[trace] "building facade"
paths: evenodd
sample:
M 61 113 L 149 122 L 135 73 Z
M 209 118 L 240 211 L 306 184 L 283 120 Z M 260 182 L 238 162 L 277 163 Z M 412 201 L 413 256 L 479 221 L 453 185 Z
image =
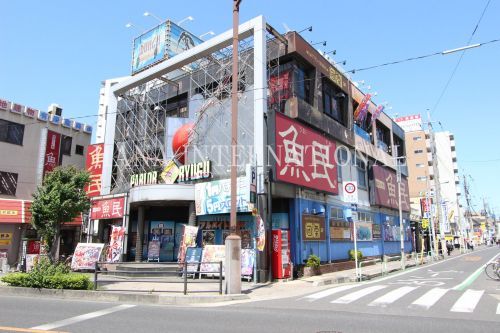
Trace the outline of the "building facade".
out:
M 2 236 L 0 243 L 0 252 L 6 253 L 10 265 L 18 264 L 22 248 L 22 239 L 37 239 L 36 233 L 31 227 L 30 221 L 31 215 L 29 211 L 33 194 L 42 181 L 44 175 L 60 165 L 73 165 L 81 169 L 85 168 L 85 154 L 91 138 L 92 127 L 88 125 L 62 117 L 62 108 L 54 104 L 50 105 L 48 113 L 31 107 L 0 99 L 0 155 L 4 157 L 0 162 L 0 232 Z M 71 253 L 78 240 L 78 234 L 81 223 L 80 219 L 64 225 L 62 233 L 62 253 Z
M 404 131 L 346 76 L 296 32 L 280 35 L 260 16 L 240 25 L 238 101 L 238 206 L 237 223 L 242 242 L 242 255 L 248 256 L 260 280 L 272 269 L 274 278 L 289 275 L 291 266 L 301 266 L 312 253 L 325 262 L 347 259 L 355 241 L 365 257 L 400 253 L 402 236 L 405 251 L 412 251 L 412 235 L 409 220 L 410 206 L 406 168 L 397 158 L 405 155 Z M 207 249 L 222 245 L 229 231 L 231 124 L 231 30 L 204 42 L 199 41 L 189 33 L 167 21 L 166 53 L 170 55 L 152 63 L 144 55 L 134 56 L 135 71 L 132 76 L 114 85 L 107 95 L 100 195 L 93 198 L 93 205 L 100 206 L 105 201 L 123 197 L 124 209 L 118 219 L 100 217 L 92 220 L 92 230 L 99 230 L 103 224 L 123 228 L 126 235 L 122 252 L 127 260 L 178 261 L 187 227 L 197 229 L 194 245 Z M 192 39 L 187 47 L 175 48 L 175 44 L 186 40 L 173 38 L 180 31 Z M 263 255 L 258 244 L 263 239 L 259 221 L 263 221 L 266 238 L 264 249 L 270 256 Z M 141 60 L 146 64 L 139 71 Z M 398 201 L 399 186 L 402 200 Z

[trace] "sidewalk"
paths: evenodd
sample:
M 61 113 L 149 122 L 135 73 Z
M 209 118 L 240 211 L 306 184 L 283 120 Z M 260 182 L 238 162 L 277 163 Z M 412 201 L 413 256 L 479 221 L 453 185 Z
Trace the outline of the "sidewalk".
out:
M 183 305 L 250 300 L 255 301 L 298 296 L 308 292 L 314 292 L 321 286 L 357 282 L 355 269 L 341 271 L 283 282 L 265 283 L 242 282 L 242 294 L 236 295 L 219 295 L 219 283 L 218 278 L 197 280 L 188 279 L 188 295 L 183 295 L 184 287 L 181 279 L 177 279 L 175 283 L 147 282 L 131 282 L 124 278 L 116 278 L 116 282 L 99 285 L 99 291 L 55 290 L 41 290 L 29 288 L 9 287 L 0 285 L 0 294 L 15 296 L 36 296 L 72 299 L 82 299 L 98 301 L 123 302 L 150 304 L 168 304 Z M 401 270 L 401 260 L 388 261 L 385 267 L 381 261 L 370 266 L 362 267 L 358 272 L 363 281 L 369 280 L 382 275 L 383 267 L 385 274 Z M 414 258 L 406 261 L 405 268 L 415 267 L 416 263 Z M 455 249 L 449 258 L 446 254 L 438 260 L 450 258 L 460 255 L 460 251 Z M 424 265 L 434 262 L 429 258 L 423 258 Z

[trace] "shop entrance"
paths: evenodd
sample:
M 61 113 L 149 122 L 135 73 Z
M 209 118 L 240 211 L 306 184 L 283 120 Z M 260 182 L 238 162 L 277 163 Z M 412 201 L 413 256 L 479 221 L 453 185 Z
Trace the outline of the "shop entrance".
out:
M 172 221 L 150 221 L 149 228 L 148 253 L 148 259 L 155 259 L 159 258 L 159 261 L 174 261 L 176 256 L 175 255 L 175 228 L 176 224 Z

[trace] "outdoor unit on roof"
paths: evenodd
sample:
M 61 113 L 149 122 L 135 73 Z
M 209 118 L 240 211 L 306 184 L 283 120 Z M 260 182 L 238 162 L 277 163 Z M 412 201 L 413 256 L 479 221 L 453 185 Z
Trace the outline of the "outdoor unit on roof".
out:
M 61 107 L 57 104 L 52 103 L 48 108 L 48 113 L 52 115 L 54 115 L 61 116 L 62 114 L 62 107 Z

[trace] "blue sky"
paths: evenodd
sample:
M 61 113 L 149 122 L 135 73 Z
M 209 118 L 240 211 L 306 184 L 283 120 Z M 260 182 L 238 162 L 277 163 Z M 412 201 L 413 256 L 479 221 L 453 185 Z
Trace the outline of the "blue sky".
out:
M 191 14 L 196 20 L 182 24 L 185 28 L 199 35 L 210 30 L 219 33 L 231 28 L 231 0 L 194 1 L 127 1 L 90 1 L 36 0 L 14 1 L 0 0 L 2 11 L 0 22 L 0 97 L 45 110 L 50 103 L 60 103 L 67 117 L 90 116 L 82 120 L 95 125 L 100 83 L 104 79 L 128 75 L 130 71 L 132 41 L 141 29 L 125 28 L 127 21 L 148 29 L 156 23 L 154 18 L 142 16 L 144 11 L 149 11 L 160 17 L 178 21 Z M 244 21 L 261 14 L 279 31 L 284 32 L 284 23 L 293 30 L 300 30 L 312 24 L 314 31 L 302 33 L 305 38 L 312 42 L 328 41 L 324 51 L 337 50 L 336 61 L 347 60 L 346 69 L 361 68 L 390 61 L 437 52 L 466 45 L 488 0 L 460 1 L 452 0 L 388 1 L 268 0 L 242 0 L 240 19 Z M 495 98 L 499 96 L 500 58 L 500 41 L 467 51 L 452 81 L 436 109 L 434 107 L 460 56 L 458 53 L 359 72 L 352 76 L 356 80 L 364 80 L 377 93 L 376 102 L 388 101 L 392 109 L 388 111 L 389 115 L 425 114 L 427 109 L 431 109 L 433 119 L 441 121 L 443 128 L 455 134 L 460 172 L 472 175 L 472 196 L 480 209 L 482 197 L 486 197 L 491 206 L 500 214 L 500 153 L 497 118 L 500 108 Z M 500 12 L 500 0 L 492 0 L 471 43 L 483 42 L 500 38 L 498 19 Z

